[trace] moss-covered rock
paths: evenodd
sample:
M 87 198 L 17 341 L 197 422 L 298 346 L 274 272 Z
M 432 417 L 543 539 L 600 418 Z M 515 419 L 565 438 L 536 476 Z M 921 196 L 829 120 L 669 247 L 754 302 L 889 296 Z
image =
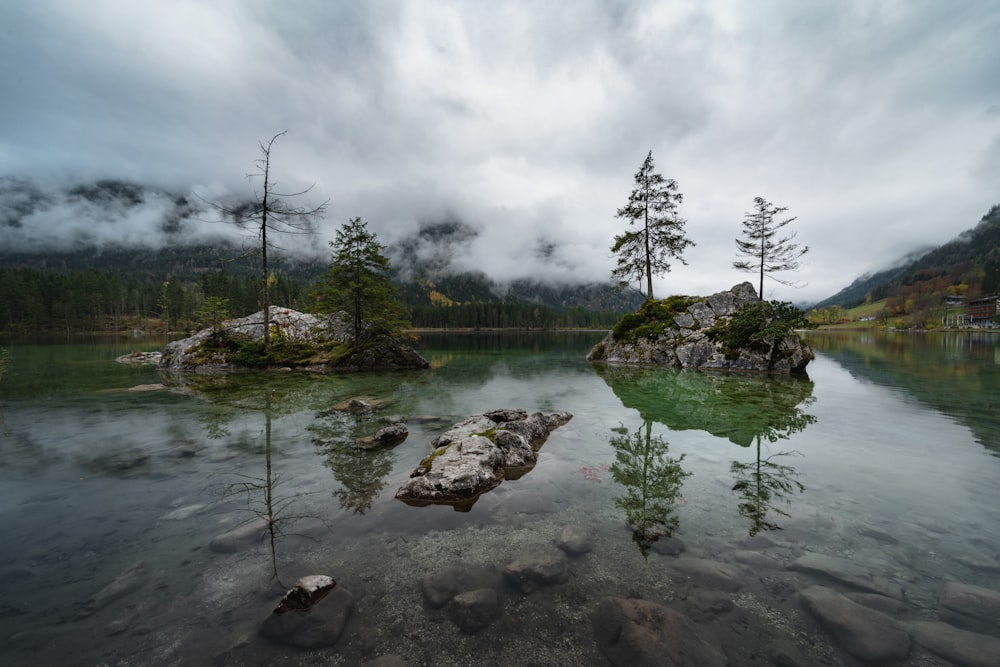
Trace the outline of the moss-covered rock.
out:
M 660 365 L 688 368 L 775 373 L 801 372 L 815 355 L 792 328 L 803 323 L 790 305 L 761 302 L 750 282 L 744 282 L 727 291 L 700 298 L 677 296 L 647 302 L 635 313 L 626 315 L 603 340 L 596 345 L 588 356 L 588 360 L 618 363 Z
M 397 338 L 384 335 L 367 340 L 356 349 L 351 344 L 353 333 L 348 317 L 343 313 L 326 316 L 317 316 L 283 308 L 272 308 L 269 320 L 269 345 L 266 351 L 263 345 L 263 310 L 244 318 L 224 321 L 219 327 L 205 329 L 190 337 L 169 343 L 162 352 L 159 368 L 166 371 L 213 370 L 251 368 L 303 368 L 313 370 L 368 370 L 414 368 L 428 368 L 428 362 Z

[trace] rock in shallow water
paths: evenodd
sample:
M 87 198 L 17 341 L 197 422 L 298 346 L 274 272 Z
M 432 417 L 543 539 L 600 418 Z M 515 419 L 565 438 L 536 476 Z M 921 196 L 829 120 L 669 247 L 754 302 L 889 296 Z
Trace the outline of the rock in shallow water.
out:
M 593 547 L 593 543 L 590 533 L 578 526 L 566 526 L 561 532 L 556 541 L 556 545 L 566 553 L 571 556 L 578 556 L 590 552 Z
M 546 439 L 552 431 L 570 420 L 572 416 L 569 412 L 559 412 L 546 415 L 515 409 L 499 409 L 469 418 L 455 425 L 434 441 L 435 451 L 421 462 L 408 481 L 401 485 L 395 497 L 413 505 L 440 504 L 452 504 L 456 509 L 467 510 L 479 495 L 499 485 L 504 480 L 507 468 L 523 469 L 534 464 L 536 459 L 535 449 Z
M 483 629 L 492 623 L 498 617 L 500 610 L 499 598 L 495 590 L 488 588 L 483 588 L 458 594 L 452 599 L 448 609 L 448 617 L 466 634 L 473 634 Z
M 1000 636 L 1000 591 L 957 582 L 948 582 L 943 587 L 940 596 L 940 603 L 945 620 L 970 630 Z
M 315 649 L 334 645 L 339 640 L 354 607 L 354 598 L 347 590 L 338 587 L 305 611 L 298 613 L 272 613 L 261 626 L 260 631 L 263 636 L 275 642 L 304 649 Z
M 962 667 L 1000 667 L 1000 638 L 964 631 L 942 622 L 915 622 L 907 624 L 916 642 L 928 650 Z
M 327 575 L 308 575 L 297 580 L 291 589 L 284 596 L 274 611 L 275 614 L 283 614 L 291 611 L 300 612 L 308 610 L 331 592 L 336 585 L 335 581 Z
M 650 601 L 638 599 L 605 598 L 590 617 L 597 646 L 615 667 L 686 667 L 696 665 L 700 667 L 726 667 L 728 658 L 715 641 L 684 615 Z
M 530 593 L 539 588 L 564 582 L 566 580 L 568 563 L 565 555 L 561 552 L 554 550 L 550 552 L 525 556 L 510 563 L 503 568 L 504 577 L 513 587 L 523 593 Z
M 886 615 L 852 601 L 833 590 L 822 586 L 814 586 L 803 590 L 800 594 L 804 605 L 849 653 L 863 660 L 874 663 L 890 662 L 906 658 L 910 651 L 910 636 L 896 621 Z

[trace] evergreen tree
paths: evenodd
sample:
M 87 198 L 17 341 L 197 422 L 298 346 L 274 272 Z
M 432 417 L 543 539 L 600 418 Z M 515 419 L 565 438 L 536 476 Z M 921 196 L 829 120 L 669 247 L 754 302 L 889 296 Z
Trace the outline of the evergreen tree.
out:
M 623 286 L 627 286 L 634 280 L 646 282 L 646 300 L 653 299 L 652 275 L 661 275 L 670 271 L 669 259 L 674 258 L 686 265 L 681 255 L 687 247 L 695 244 L 684 235 L 685 220 L 678 215 L 677 209 L 683 198 L 674 180 L 665 178 L 654 171 L 655 167 L 651 150 L 635 176 L 635 186 L 630 195 L 627 205 L 617 211 L 616 217 L 628 220 L 630 229 L 615 237 L 611 250 L 617 257 L 617 264 L 611 275 Z
M 336 239 L 330 242 L 333 252 L 329 268 L 321 278 L 314 294 L 317 312 L 326 313 L 346 311 L 352 320 L 354 350 L 358 349 L 367 327 L 374 336 L 390 334 L 408 326 L 406 310 L 398 299 L 396 289 L 390 280 L 391 266 L 375 234 L 368 231 L 366 223 L 356 216 L 337 231 Z
M 787 207 L 777 207 L 761 197 L 756 197 L 754 201 L 755 210 L 745 214 L 743 225 L 743 239 L 736 238 L 738 256 L 747 258 L 734 260 L 733 267 L 743 272 L 759 272 L 759 300 L 764 301 L 763 283 L 765 274 L 783 285 L 795 286 L 795 283 L 779 279 L 770 274 L 781 271 L 797 270 L 800 266 L 798 261 L 809 249 L 808 245 L 801 248 L 793 242 L 797 232 L 792 232 L 784 236 L 778 236 L 780 230 L 795 220 L 795 217 L 775 222 L 775 217 L 788 210 Z

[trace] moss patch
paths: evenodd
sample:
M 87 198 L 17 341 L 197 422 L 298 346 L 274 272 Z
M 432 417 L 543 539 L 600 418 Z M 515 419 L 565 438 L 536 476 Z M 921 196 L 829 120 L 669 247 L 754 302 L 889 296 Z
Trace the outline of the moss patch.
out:
M 697 302 L 697 298 L 675 295 L 662 300 L 650 300 L 646 302 L 634 313 L 627 314 L 617 323 L 612 331 L 613 340 L 631 343 L 644 338 L 654 339 L 663 334 L 669 329 L 679 329 L 673 318 L 686 311 L 688 307 Z

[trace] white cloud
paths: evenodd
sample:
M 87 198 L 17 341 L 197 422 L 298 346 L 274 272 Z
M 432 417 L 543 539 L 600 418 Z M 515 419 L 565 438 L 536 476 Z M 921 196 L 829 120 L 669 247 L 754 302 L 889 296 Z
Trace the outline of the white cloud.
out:
M 998 199 L 1000 119 L 995 73 L 1000 70 L 1000 8 L 993 3 L 729 2 L 389 2 L 74 2 L 41 1 L 0 7 L 0 74 L 9 93 L 0 109 L 0 175 L 63 183 L 105 177 L 155 184 L 183 192 L 202 185 L 246 194 L 259 140 L 288 129 L 274 153 L 277 178 L 289 190 L 315 184 L 316 198 L 331 198 L 324 236 L 352 216 L 364 217 L 386 243 L 413 232 L 419 221 L 456 216 L 481 232 L 459 261 L 505 278 L 600 279 L 610 276 L 610 240 L 621 228 L 613 213 L 624 203 L 645 152 L 652 148 L 660 173 L 679 182 L 690 236 L 697 244 L 658 290 L 704 294 L 745 278 L 730 269 L 740 222 L 757 194 L 790 208 L 801 241 L 814 247 L 800 276 L 809 288 L 774 290 L 777 298 L 804 300 L 827 297 L 861 273 L 890 263 L 914 247 L 946 241 L 974 223 Z M 71 215 L 51 215 L 31 243 L 83 233 Z M 156 239 L 150 219 L 108 216 L 122 237 Z

